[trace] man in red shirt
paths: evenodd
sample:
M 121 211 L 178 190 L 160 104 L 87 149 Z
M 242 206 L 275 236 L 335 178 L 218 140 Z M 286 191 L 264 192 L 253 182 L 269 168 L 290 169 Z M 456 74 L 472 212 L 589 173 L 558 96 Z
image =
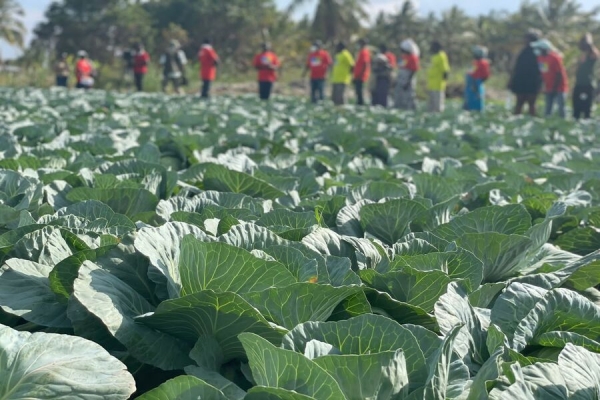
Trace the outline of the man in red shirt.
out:
M 313 104 L 324 100 L 324 91 L 326 75 L 333 62 L 329 53 L 323 49 L 321 41 L 316 41 L 311 48 L 311 51 L 308 57 L 305 70 L 303 76 L 310 70 L 311 74 L 311 100 Z
M 363 92 L 365 83 L 369 80 L 371 69 L 371 54 L 366 39 L 362 39 L 358 41 L 359 51 L 354 71 L 354 82 L 358 105 L 365 105 Z
M 77 53 L 78 59 L 75 70 L 77 81 L 76 88 L 81 89 L 91 89 L 94 84 L 94 70 L 92 65 L 88 58 L 87 51 L 81 50 Z
M 553 112 L 554 103 L 557 103 L 559 116 L 564 119 L 566 116 L 565 103 L 566 105 L 566 97 L 568 90 L 568 78 L 562 57 L 555 49 L 552 43 L 547 40 L 543 39 L 531 44 L 538 58 L 539 67 L 542 74 L 543 84 L 546 97 L 546 116 L 551 116 Z
M 219 61 L 219 57 L 212 45 L 210 39 L 205 39 L 199 52 L 198 57 L 201 67 L 201 78 L 203 82 L 201 93 L 201 97 L 207 99 L 210 97 L 210 90 L 211 84 L 216 78 L 217 72 L 217 68 Z
M 269 43 L 264 43 L 262 46 L 262 51 L 254 57 L 253 65 L 258 72 L 259 94 L 260 99 L 266 101 L 270 99 L 271 94 L 274 83 L 277 79 L 277 71 L 280 66 L 280 62 L 276 54 L 272 51 Z
M 138 43 L 134 46 L 133 69 L 136 88 L 139 92 L 143 91 L 143 82 L 144 78 L 148 71 L 148 67 L 150 60 L 150 55 L 146 52 L 142 43 Z

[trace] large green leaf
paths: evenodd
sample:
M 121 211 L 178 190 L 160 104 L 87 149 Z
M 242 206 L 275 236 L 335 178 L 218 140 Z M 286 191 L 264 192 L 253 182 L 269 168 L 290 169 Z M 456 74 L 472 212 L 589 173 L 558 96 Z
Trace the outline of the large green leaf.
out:
M 201 337 L 212 337 L 219 345 L 223 355 L 223 363 L 237 357 L 245 357 L 241 344 L 238 339 L 238 335 L 243 332 L 253 332 L 274 343 L 280 343 L 285 329 L 272 327 L 258 311 L 237 294 L 229 292 L 219 293 L 207 290 L 176 299 L 162 302 L 152 314 L 136 318 L 138 325 L 157 330 L 178 338 L 186 342 L 191 346 L 195 345 Z
M 324 285 L 308 283 L 299 283 L 281 288 L 274 287 L 241 295 L 245 299 L 271 321 L 288 329 L 292 329 L 299 324 L 310 321 L 326 321 L 331 315 L 334 309 L 345 299 L 362 291 L 361 287 L 335 287 L 328 285 Z
M 593 227 L 585 227 L 572 230 L 560 236 L 554 243 L 555 245 L 564 250 L 567 251 L 584 256 L 597 250 L 600 248 L 600 230 Z
M 523 205 L 508 205 L 506 206 L 494 206 L 478 209 L 472 212 L 456 217 L 450 222 L 436 228 L 433 233 L 442 238 L 451 241 L 455 240 L 467 234 L 484 233 L 489 233 L 493 232 L 508 235 L 524 235 L 531 227 L 531 217 Z
M 360 211 L 360 219 L 361 225 L 365 232 L 369 233 L 386 243 L 392 245 L 410 232 L 410 223 L 428 210 L 423 204 L 413 200 L 405 199 L 398 200 L 391 200 L 381 204 L 372 204 L 363 206 Z
M 149 259 L 151 267 L 148 273 L 149 277 L 157 284 L 159 295 L 162 299 L 179 297 L 181 290 L 181 283 L 179 267 L 180 249 L 182 239 L 187 235 L 193 235 L 198 238 L 204 239 L 208 236 L 197 227 L 185 223 L 175 222 L 170 222 L 158 228 L 147 227 L 140 229 L 135 240 L 135 249 Z
M 181 342 L 168 335 L 156 331 L 143 325 L 136 323 L 134 318 L 154 311 L 154 307 L 145 299 L 126 284 L 108 272 L 86 261 L 79 270 L 79 276 L 74 283 L 74 296 L 88 312 L 101 320 L 111 334 L 128 349 L 132 356 L 143 362 L 165 370 L 180 369 L 192 363 L 188 356 L 190 349 Z
M 371 314 L 367 314 L 344 321 L 332 322 L 309 322 L 299 325 L 284 337 L 282 347 L 304 353 L 307 344 L 312 340 L 318 340 L 338 348 L 344 354 L 353 354 L 357 355 L 378 353 L 403 349 L 406 360 L 406 364 L 411 386 L 415 388 L 425 383 L 427 375 L 427 369 L 424 356 L 417 339 L 410 330 L 385 317 Z
M 71 324 L 66 314 L 67 310 L 66 303 L 60 302 L 58 297 L 53 293 L 48 276 L 52 272 L 52 267 L 21 259 L 9 259 L 0 270 L 0 307 L 5 311 L 41 326 L 56 328 L 70 328 Z
M 348 400 L 359 400 L 375 398 L 386 399 L 402 398 L 408 394 L 409 384 L 406 364 L 402 350 L 393 351 L 363 355 L 327 355 L 312 360 L 335 378 Z
M 158 199 L 155 195 L 144 189 L 124 188 L 120 188 L 119 190 L 82 187 L 74 189 L 67 194 L 67 200 L 74 202 L 79 202 L 89 200 L 95 200 L 107 204 L 114 212 L 125 215 L 130 218 L 134 218 L 140 214 L 147 212 L 154 212 L 158 203 Z
M 140 400 L 196 400 L 200 399 L 215 400 L 229 400 L 220 390 L 197 378 L 192 376 L 182 375 L 168 381 L 137 398 Z
M 280 263 L 268 261 L 255 257 L 246 250 L 224 243 L 207 243 L 196 239 L 192 236 L 186 236 L 181 243 L 181 252 L 179 262 L 179 269 L 181 276 L 182 287 L 181 295 L 192 294 L 204 290 L 212 290 L 218 292 L 227 292 L 244 293 L 263 290 L 273 287 L 283 287 L 297 282 L 293 275 Z
M 558 332 L 562 331 L 581 335 L 593 340 L 600 338 L 600 308 L 584 297 L 572 291 L 564 289 L 556 289 L 549 292 L 541 299 L 521 322 L 514 333 L 513 348 L 518 351 L 524 350 L 527 345 L 536 344 L 541 335 L 550 332 Z
M 31 399 L 47 400 L 65 398 L 125 400 L 135 391 L 135 382 L 122 363 L 97 344 L 77 337 L 44 333 L 19 332 L 0 324 L 0 396 L 2 400 Z
M 205 170 L 203 183 L 205 189 L 223 192 L 243 193 L 249 196 L 267 199 L 276 199 L 285 195 L 284 193 L 263 180 L 254 177 L 245 173 L 231 170 L 219 165 L 211 165 Z
M 561 368 L 561 373 L 564 378 L 572 400 L 592 400 L 597 399 L 600 392 L 600 355 L 597 353 L 593 353 L 582 348 L 568 343 L 559 356 L 558 363 Z
M 499 282 L 516 275 L 520 267 L 520 263 L 526 256 L 528 251 L 533 242 L 527 237 L 518 235 L 508 235 L 492 232 L 480 233 L 466 234 L 460 237 L 456 242 L 458 246 L 472 253 L 483 262 L 483 281 L 487 283 Z
M 240 339 L 248 357 L 253 376 L 258 385 L 262 386 L 292 390 L 305 395 L 324 400 L 346 400 L 345 395 L 336 381 L 327 371 L 312 361 L 293 351 L 281 349 L 274 346 L 266 340 L 252 333 L 242 333 Z

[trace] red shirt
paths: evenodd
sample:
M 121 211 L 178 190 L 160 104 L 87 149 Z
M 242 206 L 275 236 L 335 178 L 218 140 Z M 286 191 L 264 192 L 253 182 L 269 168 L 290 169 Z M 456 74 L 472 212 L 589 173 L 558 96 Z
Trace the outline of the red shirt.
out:
M 400 68 L 415 72 L 417 72 L 420 68 L 420 62 L 419 57 L 415 54 L 402 54 L 402 60 L 400 66 Z
M 385 54 L 389 61 L 393 69 L 395 69 L 398 67 L 397 62 L 397 58 L 394 54 L 394 53 L 388 51 Z
M 568 91 L 568 79 L 565 67 L 561 56 L 554 52 L 552 52 L 547 55 L 538 57 L 538 61 L 544 83 L 546 93 L 550 93 L 554 92 L 565 93 Z M 556 85 L 559 74 L 562 78 L 560 84 Z
M 358 55 L 356 63 L 354 70 L 354 79 L 365 82 L 369 80 L 371 69 L 371 55 L 369 49 L 365 47 L 365 48 L 361 49 Z
M 311 71 L 311 79 L 315 80 L 318 79 L 325 79 L 328 69 L 333 63 L 332 59 L 330 55 L 326 50 L 321 49 L 316 51 L 309 54 L 306 65 Z
M 150 61 L 150 57 L 148 53 L 145 51 L 140 52 L 142 53 L 137 53 L 134 57 L 133 67 L 134 73 L 139 74 L 146 74 L 148 71 L 148 65 Z
M 93 69 L 91 63 L 86 59 L 79 59 L 76 64 L 76 68 L 75 73 L 76 71 L 77 82 L 81 82 L 81 79 L 85 77 L 90 77 L 92 73 Z
M 213 81 L 216 79 L 217 71 L 217 64 L 219 60 L 218 55 L 212 46 L 203 46 L 199 52 L 198 57 L 199 61 L 201 64 L 201 79 L 204 81 Z
M 267 67 L 271 66 L 274 67 L 278 67 L 280 64 L 279 60 L 276 54 L 270 51 L 266 51 L 255 56 L 253 63 L 254 67 L 258 70 L 258 81 L 265 82 L 275 82 L 277 79 L 277 75 L 276 70 Z
M 472 78 L 482 80 L 486 80 L 491 76 L 490 68 L 490 64 L 488 60 L 484 59 L 478 59 L 473 61 L 473 69 L 470 74 Z

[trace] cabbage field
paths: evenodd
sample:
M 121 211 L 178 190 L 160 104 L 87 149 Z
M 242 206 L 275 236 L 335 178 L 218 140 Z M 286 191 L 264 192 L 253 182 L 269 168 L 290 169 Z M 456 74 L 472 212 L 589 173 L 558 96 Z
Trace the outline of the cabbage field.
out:
M 268 106 L 250 98 L 220 99 L 207 103 L 191 97 L 0 88 L 0 399 L 285 400 L 486 400 L 596 400 L 600 398 L 600 168 L 600 123 L 516 118 L 497 108 L 484 115 L 464 114 L 457 109 L 440 116 L 402 114 L 395 111 L 314 107 L 294 99 L 280 99 Z

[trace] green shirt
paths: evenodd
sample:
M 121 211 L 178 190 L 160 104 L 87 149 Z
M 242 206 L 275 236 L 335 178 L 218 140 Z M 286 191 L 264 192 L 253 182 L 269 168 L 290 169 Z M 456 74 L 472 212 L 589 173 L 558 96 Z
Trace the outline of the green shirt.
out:
M 335 55 L 333 71 L 331 77 L 332 83 L 337 84 L 347 84 L 351 83 L 352 79 L 352 68 L 354 67 L 355 63 L 354 59 L 351 53 L 347 50 L 343 50 Z
M 432 57 L 430 66 L 427 73 L 427 89 L 431 91 L 445 91 L 446 89 L 447 83 L 444 77 L 445 74 L 450 72 L 450 67 L 447 55 L 444 51 L 441 51 Z

